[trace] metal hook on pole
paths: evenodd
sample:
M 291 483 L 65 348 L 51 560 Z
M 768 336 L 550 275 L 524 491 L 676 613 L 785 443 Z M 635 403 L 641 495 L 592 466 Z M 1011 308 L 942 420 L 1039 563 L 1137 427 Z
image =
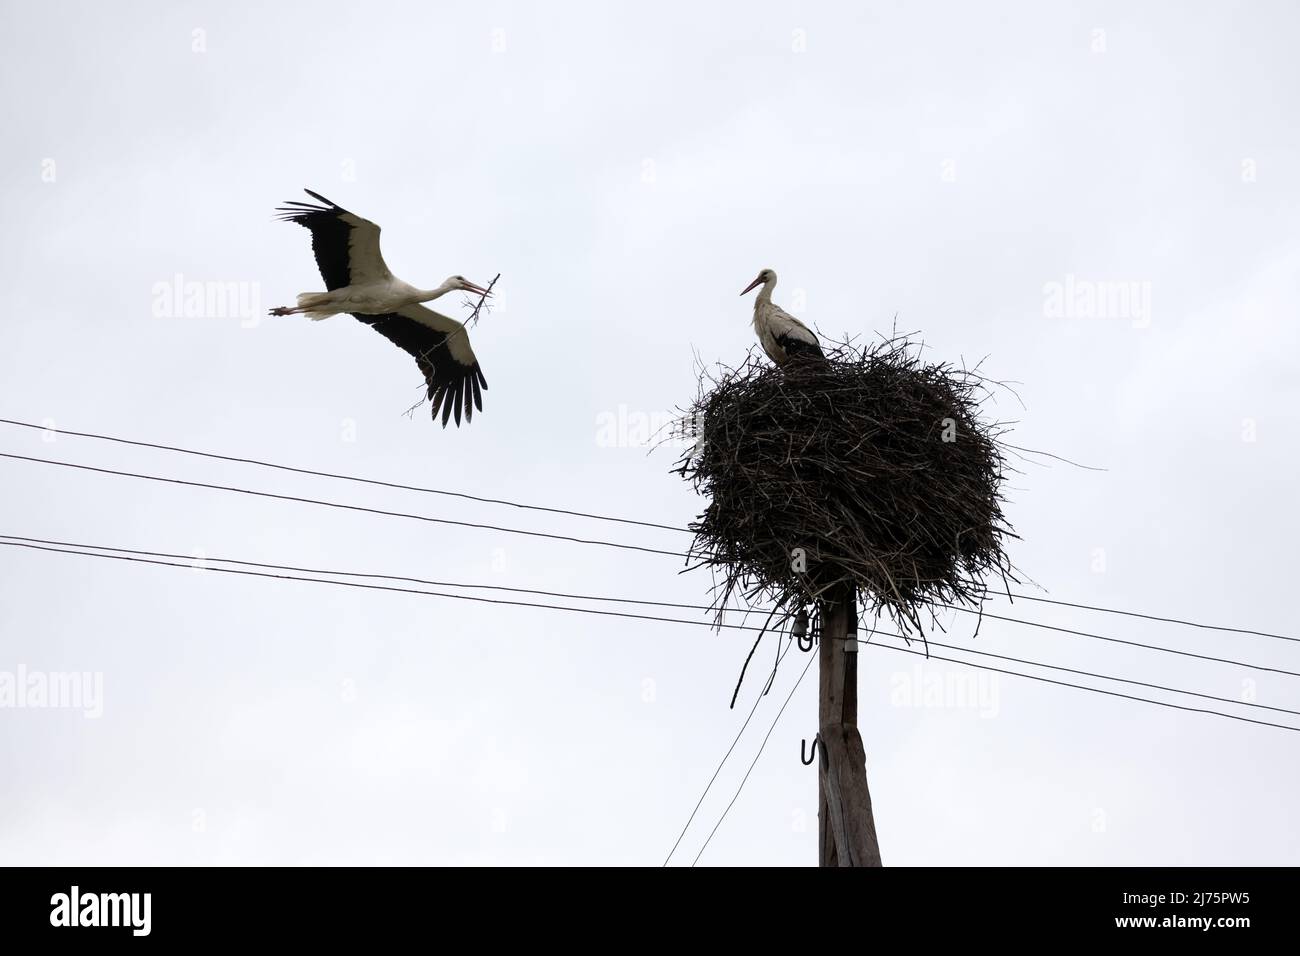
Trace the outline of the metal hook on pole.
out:
M 815 736 L 810 754 L 807 749 L 807 742 L 806 738 L 801 740 L 801 762 L 806 766 L 812 764 L 816 758 L 817 749 L 819 741 L 819 736 Z

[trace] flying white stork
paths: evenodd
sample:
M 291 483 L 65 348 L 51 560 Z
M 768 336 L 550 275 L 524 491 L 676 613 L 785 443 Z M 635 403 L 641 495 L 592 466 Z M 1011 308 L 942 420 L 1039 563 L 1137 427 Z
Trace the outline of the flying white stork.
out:
M 801 322 L 773 303 L 771 297 L 778 278 L 772 269 L 763 269 L 749 286 L 742 291 L 742 296 L 762 284 L 762 288 L 755 301 L 753 325 L 763 349 L 776 365 L 783 366 L 791 361 L 803 359 L 824 359 L 817 336 Z
M 457 289 L 487 296 L 489 291 L 455 274 L 433 290 L 420 290 L 394 277 L 386 265 L 380 251 L 380 227 L 310 190 L 304 190 L 323 205 L 291 201 L 277 209 L 279 219 L 297 223 L 311 230 L 313 251 L 328 292 L 299 294 L 296 307 L 270 309 L 272 315 L 303 313 L 314 320 L 348 312 L 412 355 L 425 379 L 435 421 L 441 408 L 444 429 L 453 413 L 458 428 L 463 414 L 469 424 L 474 409 L 482 410 L 481 389 L 488 388 L 463 323 L 420 305 Z

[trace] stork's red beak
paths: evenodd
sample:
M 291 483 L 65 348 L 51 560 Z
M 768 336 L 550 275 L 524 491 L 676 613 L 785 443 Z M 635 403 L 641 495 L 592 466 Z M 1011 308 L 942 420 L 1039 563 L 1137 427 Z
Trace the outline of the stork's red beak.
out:
M 466 281 L 466 285 L 470 291 L 474 292 L 486 297 L 489 297 L 493 294 L 487 289 L 470 282 Z
M 761 275 L 743 289 L 740 295 L 744 295 L 758 286 L 762 283 L 762 278 Z

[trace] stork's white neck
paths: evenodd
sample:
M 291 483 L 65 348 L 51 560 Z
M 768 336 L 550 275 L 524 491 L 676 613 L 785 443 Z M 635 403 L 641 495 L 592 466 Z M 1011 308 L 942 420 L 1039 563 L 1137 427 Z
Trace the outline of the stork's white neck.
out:
M 777 281 L 776 277 L 773 276 L 764 283 L 755 300 L 756 307 L 762 304 L 771 304 L 772 294 Z
M 417 290 L 418 295 L 417 302 L 427 302 L 438 298 L 453 290 L 455 287 L 451 281 L 446 281 L 434 290 Z

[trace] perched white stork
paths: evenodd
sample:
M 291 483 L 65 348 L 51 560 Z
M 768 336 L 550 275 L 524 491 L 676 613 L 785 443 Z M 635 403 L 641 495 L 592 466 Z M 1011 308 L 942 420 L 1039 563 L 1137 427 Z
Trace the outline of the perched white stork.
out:
M 487 296 L 488 291 L 456 274 L 431 291 L 416 288 L 392 276 L 380 253 L 380 226 L 342 208 L 312 190 L 304 190 L 323 205 L 291 201 L 277 209 L 280 219 L 300 224 L 311 231 L 313 252 L 328 292 L 299 294 L 296 307 L 270 309 L 272 315 L 303 313 L 314 320 L 348 312 L 412 355 L 426 381 L 435 421 L 441 408 L 444 429 L 453 413 L 458 427 L 463 413 L 468 424 L 475 408 L 482 411 L 481 389 L 488 388 L 463 323 L 420 305 L 457 289 Z
M 753 325 L 763 349 L 776 365 L 783 366 L 789 362 L 802 359 L 824 359 L 817 336 L 801 322 L 772 302 L 772 293 L 778 278 L 772 269 L 763 269 L 751 284 L 742 291 L 742 296 L 762 284 L 762 288 L 755 301 Z

